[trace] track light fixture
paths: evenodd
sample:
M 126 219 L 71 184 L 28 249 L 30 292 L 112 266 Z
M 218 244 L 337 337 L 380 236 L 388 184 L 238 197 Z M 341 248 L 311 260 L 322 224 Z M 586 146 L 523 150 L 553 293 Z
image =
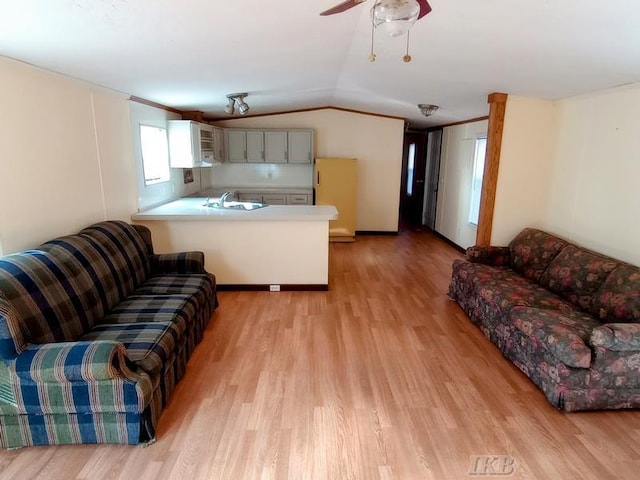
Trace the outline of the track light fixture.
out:
M 227 95 L 228 102 L 224 109 L 226 113 L 231 115 L 234 114 L 236 104 L 240 115 L 245 115 L 250 109 L 248 105 L 244 100 L 248 95 L 248 93 L 236 93 Z

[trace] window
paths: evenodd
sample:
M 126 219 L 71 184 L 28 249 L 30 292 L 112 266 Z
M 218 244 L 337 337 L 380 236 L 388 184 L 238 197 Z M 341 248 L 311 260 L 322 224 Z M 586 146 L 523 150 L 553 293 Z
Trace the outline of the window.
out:
M 140 133 L 142 156 L 145 187 L 147 186 L 169 181 L 170 177 L 167 136 L 166 129 L 162 128 L 144 125 L 140 125 Z
M 485 160 L 486 148 L 487 141 L 486 137 L 481 137 L 476 139 L 475 151 L 472 176 L 471 195 L 469 219 L 469 222 L 474 225 L 478 224 L 481 195 Z
M 407 196 L 411 197 L 413 193 L 414 165 L 415 167 L 415 150 L 416 144 L 412 142 L 409 146 L 408 153 L 407 171 L 406 192 Z

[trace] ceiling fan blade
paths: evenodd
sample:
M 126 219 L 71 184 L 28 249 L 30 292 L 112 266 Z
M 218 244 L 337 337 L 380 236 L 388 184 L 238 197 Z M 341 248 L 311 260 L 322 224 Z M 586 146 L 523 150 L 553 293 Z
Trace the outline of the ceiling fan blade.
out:
M 419 4 L 420 8 L 420 12 L 418 17 L 418 21 L 420 19 L 432 11 L 432 9 L 428 2 L 425 0 L 417 0 L 418 5 Z
M 343 12 L 356 6 L 361 3 L 367 0 L 347 0 L 331 8 L 320 13 L 321 16 L 326 16 L 335 14 Z

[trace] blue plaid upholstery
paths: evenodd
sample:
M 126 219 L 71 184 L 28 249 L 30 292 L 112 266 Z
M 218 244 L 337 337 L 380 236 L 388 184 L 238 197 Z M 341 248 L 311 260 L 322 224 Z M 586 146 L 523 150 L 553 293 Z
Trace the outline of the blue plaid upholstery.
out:
M 33 250 L 0 258 L 0 439 L 0 447 L 74 443 L 143 443 L 153 439 L 158 418 L 176 384 L 184 374 L 189 356 L 202 337 L 206 324 L 217 304 L 214 276 L 204 272 L 204 258 L 201 252 L 154 255 L 149 229 L 120 222 L 101 222 L 85 229 L 78 234 L 54 239 Z

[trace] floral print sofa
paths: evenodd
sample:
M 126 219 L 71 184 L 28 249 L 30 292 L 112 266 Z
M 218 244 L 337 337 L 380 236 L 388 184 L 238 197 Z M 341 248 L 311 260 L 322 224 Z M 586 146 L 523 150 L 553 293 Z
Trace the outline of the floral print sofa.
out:
M 552 404 L 565 411 L 632 408 L 640 407 L 640 268 L 582 248 L 543 231 L 527 228 L 516 236 L 507 247 L 472 247 L 467 250 L 465 259 L 454 261 L 449 294 L 500 350 L 541 389 Z
M 205 327 L 216 306 L 215 277 L 205 271 L 202 251 L 154 255 L 149 230 L 145 227 L 113 221 L 95 224 L 76 234 L 54 239 L 36 248 L 0 258 L 0 447 L 15 448 L 32 445 L 99 443 L 144 444 L 154 441 L 158 418 L 176 384 L 184 374 L 189 357 L 202 338 Z

